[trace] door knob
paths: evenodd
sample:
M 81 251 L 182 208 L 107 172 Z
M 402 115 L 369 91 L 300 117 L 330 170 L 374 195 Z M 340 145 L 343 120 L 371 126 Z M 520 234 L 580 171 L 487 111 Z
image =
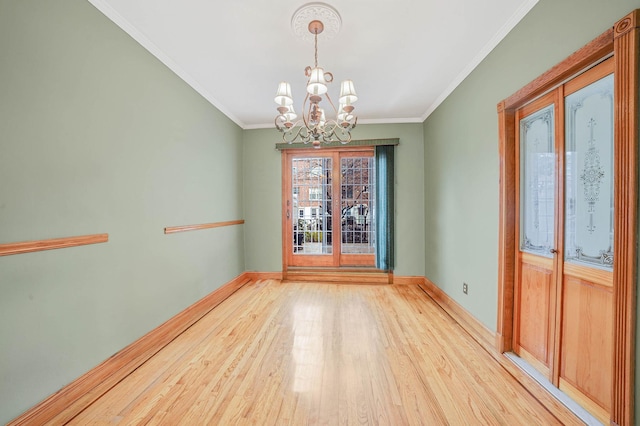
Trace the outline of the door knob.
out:
M 550 249 L 550 253 L 554 254 L 558 252 L 556 249 L 552 248 Z

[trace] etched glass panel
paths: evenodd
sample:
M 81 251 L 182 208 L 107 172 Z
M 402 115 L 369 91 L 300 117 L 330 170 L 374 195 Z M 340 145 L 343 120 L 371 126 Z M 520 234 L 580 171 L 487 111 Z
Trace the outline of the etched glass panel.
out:
M 565 98 L 566 153 L 565 226 L 565 261 L 577 263 L 585 263 L 609 269 L 613 268 L 613 231 L 614 227 L 613 194 L 613 75 L 609 75 L 570 95 Z
M 520 179 L 521 214 L 520 235 L 520 250 L 550 257 L 550 250 L 554 244 L 555 200 L 555 159 L 554 136 L 554 107 L 550 105 L 520 120 L 520 148 L 521 152 Z
M 293 250 L 295 254 L 302 255 L 332 254 L 332 221 L 331 212 L 332 190 L 332 158 L 318 158 L 296 158 L 292 160 L 292 185 L 293 215 L 292 226 Z

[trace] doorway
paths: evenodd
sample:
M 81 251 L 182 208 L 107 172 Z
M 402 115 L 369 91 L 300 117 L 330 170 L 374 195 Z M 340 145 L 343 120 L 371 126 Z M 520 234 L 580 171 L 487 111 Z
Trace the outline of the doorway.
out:
M 302 267 L 373 267 L 375 263 L 376 244 L 374 215 L 375 193 L 374 149 L 370 147 L 352 147 L 343 149 L 301 150 L 289 150 L 283 154 L 283 246 L 285 266 Z
M 594 267 L 589 275 L 581 278 L 578 270 L 568 271 L 575 262 L 568 260 L 569 236 L 565 235 L 558 243 L 557 236 L 565 233 L 568 227 L 559 221 L 571 221 L 567 213 L 553 213 L 560 218 L 554 221 L 554 242 L 565 246 L 553 245 L 552 276 L 546 279 L 552 287 L 545 297 L 552 303 L 529 304 L 537 312 L 546 309 L 552 317 L 538 331 L 543 337 L 537 341 L 547 343 L 549 376 L 559 379 L 561 368 L 570 367 L 566 372 L 589 377 L 585 368 L 593 354 L 610 353 L 610 364 L 605 362 L 593 373 L 609 377 L 606 389 L 610 396 L 609 409 L 604 418 L 606 424 L 634 424 L 634 393 L 638 219 L 638 123 L 640 71 L 640 8 L 623 17 L 609 29 L 580 49 L 498 104 L 500 190 L 498 250 L 498 309 L 496 347 L 502 354 L 513 350 L 523 341 L 518 335 L 523 329 L 517 318 L 523 316 L 517 305 L 523 296 L 516 293 L 523 284 L 520 276 L 523 263 L 520 258 L 522 240 L 519 235 L 520 189 L 515 180 L 521 177 L 516 171 L 520 159 L 516 142 L 520 130 L 516 115 L 517 111 L 552 92 L 557 92 L 555 103 L 562 124 L 567 115 L 565 98 L 571 91 L 564 83 L 578 80 L 585 72 L 608 60 L 613 62 L 613 194 L 613 228 L 612 267 L 609 271 Z M 581 347 L 589 328 L 579 322 L 592 323 L 599 315 L 588 318 L 582 308 L 591 305 L 590 296 L 607 294 L 606 287 L 610 287 L 610 296 L 594 298 L 610 298 L 610 303 L 595 303 L 611 311 L 611 326 L 595 324 L 597 332 L 608 327 L 608 340 L 594 343 L 590 335 L 586 341 L 597 350 L 583 351 Z M 556 205 L 569 211 L 573 207 L 566 205 L 569 177 L 558 184 Z M 580 352 L 577 357 L 580 364 L 562 358 L 562 345 L 577 344 Z M 591 168 L 595 173 L 585 175 L 579 170 L 578 179 L 602 183 L 597 166 Z M 555 140 L 565 144 L 570 139 L 564 130 L 554 133 Z M 577 339 L 569 334 L 571 319 L 581 327 Z M 590 150 L 591 128 L 586 128 L 586 151 Z M 587 198 L 586 224 L 590 223 L 590 204 Z M 544 276 L 545 266 L 533 270 Z M 600 258 L 607 257 L 607 250 L 594 256 Z M 564 174 L 565 164 L 554 166 Z M 561 155 L 557 161 L 573 161 Z M 564 153 L 566 149 L 554 147 L 554 151 Z M 545 354 L 545 348 L 538 347 L 538 353 Z M 591 285 L 588 280 L 600 281 Z M 536 324 L 534 320 L 523 325 Z
M 514 352 L 547 377 L 551 383 L 580 403 L 602 421 L 608 420 L 611 408 L 612 334 L 613 320 L 614 198 L 613 161 L 614 111 L 613 60 L 609 59 L 561 86 L 555 90 L 516 111 L 516 215 L 516 269 L 514 303 Z

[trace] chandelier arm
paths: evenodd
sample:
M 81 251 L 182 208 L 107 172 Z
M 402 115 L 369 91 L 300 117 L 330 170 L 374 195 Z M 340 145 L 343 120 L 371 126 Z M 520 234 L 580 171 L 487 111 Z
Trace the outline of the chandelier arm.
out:
M 328 93 L 325 94 L 325 95 L 329 103 L 332 107 L 336 115 L 336 119 L 337 118 L 338 111 L 331 99 Z
M 308 118 L 310 114 L 310 110 L 305 113 L 307 106 L 307 105 L 309 98 L 309 94 L 308 91 L 303 102 L 302 113 L 302 117 L 304 124 L 306 128 L 309 128 L 308 119 Z M 309 104 L 309 108 L 311 108 L 311 104 Z
M 324 143 L 329 144 L 333 141 L 332 138 L 334 134 L 334 130 L 330 125 L 326 125 L 325 127 L 325 131 L 323 134 L 322 138 Z
M 278 123 L 278 119 L 286 120 L 286 116 L 280 115 L 276 117 L 275 122 L 276 129 L 284 133 L 290 133 L 299 125 L 301 120 L 299 120 L 295 122 L 289 127 L 283 126 L 279 124 Z
M 331 120 L 334 122 L 328 125 L 331 126 L 331 131 L 329 134 L 332 142 L 339 142 L 345 144 L 351 141 L 351 134 L 349 130 L 354 127 L 349 126 L 345 128 L 335 121 Z
M 304 127 L 305 128 L 301 128 L 300 137 L 301 142 L 305 143 L 303 144 L 308 144 L 312 139 L 313 134 L 311 132 L 308 128 Z
M 304 128 L 302 127 L 297 128 L 297 132 L 293 126 L 292 128 L 288 131 L 283 132 L 283 141 L 289 144 L 293 143 L 298 137 L 301 137 L 301 133 Z M 290 136 L 293 135 L 293 137 L 288 137 L 286 136 Z
M 280 124 L 279 125 L 279 120 L 283 120 L 286 121 L 286 117 L 283 116 L 285 115 L 278 115 L 277 117 L 276 115 L 274 122 L 276 129 L 284 133 L 288 131 L 290 129 L 288 129 Z

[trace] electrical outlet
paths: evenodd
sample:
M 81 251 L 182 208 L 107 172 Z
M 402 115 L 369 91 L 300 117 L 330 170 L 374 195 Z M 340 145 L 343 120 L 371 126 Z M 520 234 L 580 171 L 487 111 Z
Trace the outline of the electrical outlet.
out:
M 463 283 L 463 292 L 464 294 L 468 294 L 468 285 L 467 283 Z

